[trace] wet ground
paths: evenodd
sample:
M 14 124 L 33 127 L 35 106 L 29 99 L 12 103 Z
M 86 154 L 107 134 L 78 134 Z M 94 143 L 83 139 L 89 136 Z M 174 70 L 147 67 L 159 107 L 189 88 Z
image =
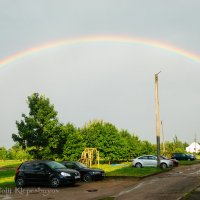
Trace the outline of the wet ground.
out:
M 57 189 L 48 188 L 44 187 L 28 187 L 21 189 L 16 189 L 12 191 L 8 188 L 3 191 L 0 191 L 0 199 L 17 199 L 21 200 L 28 199 L 34 200 L 39 199 L 72 200 L 123 200 L 141 200 L 145 199 L 150 200 L 170 200 L 187 199 L 191 200 L 200 199 L 200 164 L 196 164 L 198 165 L 184 166 L 177 167 L 167 172 L 144 178 L 140 179 L 132 178 L 131 177 L 127 178 L 107 178 L 102 181 L 97 181 L 89 183 L 80 183 L 73 186 L 69 186 L 61 187 Z M 191 193 L 194 189 L 196 191 Z

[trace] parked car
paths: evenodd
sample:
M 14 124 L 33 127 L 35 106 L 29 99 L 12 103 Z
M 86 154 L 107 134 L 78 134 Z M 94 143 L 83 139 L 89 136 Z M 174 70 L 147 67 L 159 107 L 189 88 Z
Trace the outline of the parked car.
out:
M 176 167 L 179 165 L 179 161 L 175 159 L 170 159 L 164 156 L 160 156 L 162 160 L 163 159 L 167 159 L 172 161 L 173 162 L 173 166 Z
M 46 184 L 50 186 L 55 188 L 63 184 L 74 184 L 80 181 L 80 174 L 77 170 L 68 169 L 63 165 L 60 163 L 54 161 L 50 161 L 46 160 L 47 161 L 40 160 L 36 160 L 38 161 L 27 161 L 23 163 L 17 168 L 15 176 L 15 182 L 17 187 L 22 187 L 26 185 L 27 184 Z
M 192 158 L 186 154 L 184 153 L 173 153 L 171 158 L 173 159 L 180 160 L 193 160 L 193 158 Z
M 85 182 L 89 182 L 93 180 L 99 180 L 104 178 L 105 176 L 105 171 L 100 169 L 97 169 L 89 168 L 85 165 L 80 162 L 72 161 L 65 161 L 61 163 L 66 166 L 66 167 L 70 169 L 74 169 L 80 172 L 81 178 L 81 180 Z
M 193 154 L 187 154 L 191 159 L 192 160 L 196 160 L 196 156 Z
M 137 158 L 133 159 L 132 164 L 132 166 L 139 168 L 144 167 L 157 167 L 157 156 L 151 155 L 144 155 L 142 156 L 141 156 Z M 160 162 L 160 167 L 162 168 L 173 167 L 173 162 L 171 160 L 165 159 L 161 159 Z

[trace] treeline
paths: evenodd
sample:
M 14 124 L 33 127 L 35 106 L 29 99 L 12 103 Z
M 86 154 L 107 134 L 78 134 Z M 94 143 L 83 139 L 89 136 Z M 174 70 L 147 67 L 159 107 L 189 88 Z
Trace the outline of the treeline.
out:
M 100 153 L 100 158 L 107 162 L 118 161 L 127 161 L 144 154 L 156 154 L 156 145 L 149 142 L 140 140 L 136 135 L 125 130 L 120 130 L 110 123 L 99 120 L 95 120 L 91 121 L 81 128 L 75 126 L 71 123 L 64 124 L 60 122 L 57 116 L 57 113 L 54 108 L 54 105 L 50 104 L 50 100 L 44 96 L 37 93 L 35 93 L 27 98 L 27 102 L 29 109 L 29 115 L 22 114 L 22 118 L 21 121 L 16 121 L 18 133 L 12 134 L 12 138 L 17 143 L 14 147 L 7 151 L 6 156 L 12 158 L 11 154 L 12 150 L 16 149 L 23 154 L 21 157 L 25 156 L 26 158 L 41 159 L 78 160 L 80 159 L 82 151 L 86 148 L 96 148 Z M 180 142 L 175 135 L 174 142 L 165 142 L 165 153 L 168 157 L 172 152 L 179 151 L 183 152 L 188 144 Z M 2 152 L 3 146 L 0 150 L 0 159 L 2 159 Z M 163 155 L 162 149 L 161 152 Z
M 27 160 L 32 159 L 31 155 L 25 150 L 24 150 L 17 144 L 15 144 L 12 148 L 8 149 L 7 149 L 4 147 L 0 147 L 0 160 Z

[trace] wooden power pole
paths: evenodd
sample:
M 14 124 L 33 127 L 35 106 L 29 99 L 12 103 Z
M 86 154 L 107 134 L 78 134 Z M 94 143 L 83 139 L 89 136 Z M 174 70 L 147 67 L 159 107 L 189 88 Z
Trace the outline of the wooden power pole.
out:
M 163 153 L 165 153 L 165 147 L 164 134 L 163 122 L 161 121 L 162 135 L 162 141 L 163 149 Z
M 160 167 L 160 120 L 159 109 L 159 105 L 158 90 L 158 75 L 160 72 L 156 74 L 155 75 L 155 91 L 156 107 L 156 133 L 157 149 L 157 166 Z

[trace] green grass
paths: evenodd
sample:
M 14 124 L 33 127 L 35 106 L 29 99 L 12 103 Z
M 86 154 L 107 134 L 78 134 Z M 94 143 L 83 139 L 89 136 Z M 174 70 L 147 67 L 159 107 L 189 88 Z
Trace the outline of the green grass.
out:
M 3 171 L 0 171 L 0 188 L 4 188 L 7 187 L 11 188 L 12 186 L 12 189 L 15 185 L 14 180 L 15 171 L 17 170 L 7 170 Z
M 2 160 L 4 161 L 0 160 L 0 169 L 3 168 L 17 168 L 22 162 L 23 161 L 13 160 Z
M 166 171 L 159 168 L 150 167 L 140 168 L 136 168 L 131 166 L 130 163 L 127 163 L 127 164 L 123 166 L 118 165 L 114 166 L 110 165 L 103 164 L 105 165 L 99 165 L 99 168 L 97 165 L 93 165 L 92 168 L 98 168 L 102 169 L 106 172 L 106 176 L 123 176 L 142 177 L 150 175 L 164 171 Z
M 4 188 L 8 187 L 9 188 L 13 188 L 15 187 L 14 178 L 15 173 L 16 169 L 22 162 L 17 160 L 3 160 L 5 161 L 0 161 L 0 188 Z M 11 169 L 12 168 L 14 169 Z
M 188 160 L 190 161 L 185 160 L 187 161 L 181 160 L 183 161 L 179 161 L 179 164 L 182 165 L 188 165 L 199 164 L 200 162 L 200 160 L 197 159 L 193 161 Z
M 158 173 L 164 170 L 159 169 L 161 168 L 156 168 L 150 167 L 142 168 L 126 167 L 122 167 L 124 168 L 119 169 L 109 172 L 106 173 L 107 176 L 127 176 L 138 177 L 142 177 L 157 173 Z

